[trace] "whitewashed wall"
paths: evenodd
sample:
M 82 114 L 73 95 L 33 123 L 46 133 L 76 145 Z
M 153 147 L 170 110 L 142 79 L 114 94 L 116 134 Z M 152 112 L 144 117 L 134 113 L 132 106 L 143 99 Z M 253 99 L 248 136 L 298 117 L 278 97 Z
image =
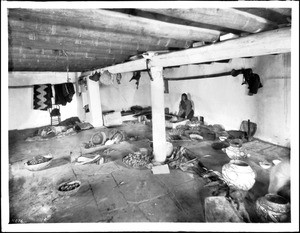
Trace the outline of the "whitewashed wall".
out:
M 289 54 L 271 55 L 245 59 L 234 59 L 227 63 L 215 63 L 204 65 L 195 65 L 183 66 L 179 68 L 167 69 L 164 71 L 165 77 L 183 77 L 217 73 L 229 71 L 233 69 L 248 68 L 252 68 L 254 73 L 256 73 L 260 76 L 263 87 L 258 90 L 258 93 L 248 97 L 248 85 L 241 85 L 243 78 L 242 74 L 236 77 L 228 76 L 195 80 L 173 81 L 169 81 L 169 87 L 170 93 L 165 95 L 165 105 L 170 108 L 170 111 L 178 111 L 178 107 L 181 95 L 184 92 L 188 94 L 193 102 L 196 116 L 203 116 L 207 124 L 222 124 L 227 130 L 232 129 L 239 129 L 241 122 L 248 119 L 257 124 L 258 128 L 255 136 L 263 140 L 283 146 L 290 146 L 290 128 L 291 106 L 291 76 L 290 72 L 291 62 L 290 52 Z
M 8 122 L 9 130 L 20 129 L 33 128 L 48 125 L 50 124 L 50 115 L 48 111 L 37 110 L 33 109 L 33 86 L 25 87 L 18 87 L 18 84 L 22 86 L 38 84 L 51 83 L 61 83 L 66 82 L 66 73 L 42 72 L 13 72 L 9 74 L 9 85 L 12 85 L 8 89 L 8 99 L 7 103 L 9 112 L 8 113 Z M 62 120 L 66 119 L 70 117 L 78 116 L 77 97 L 78 96 L 74 95 L 72 101 L 65 106 L 60 106 L 61 118 Z M 76 73 L 71 73 L 69 74 L 73 82 L 78 75 L 77 73 Z M 2 104 L 6 104 L 3 101 Z
M 136 89 L 136 82 L 137 81 L 133 80 L 129 82 L 133 75 L 132 72 L 122 74 L 121 84 L 118 84 L 115 80 L 113 85 L 100 85 L 100 92 L 102 108 L 103 111 L 110 110 L 121 111 L 130 109 L 131 106 L 138 105 L 144 107 L 151 106 L 150 89 L 150 80 L 149 75 L 145 72 L 141 72 L 141 76 L 138 89 Z

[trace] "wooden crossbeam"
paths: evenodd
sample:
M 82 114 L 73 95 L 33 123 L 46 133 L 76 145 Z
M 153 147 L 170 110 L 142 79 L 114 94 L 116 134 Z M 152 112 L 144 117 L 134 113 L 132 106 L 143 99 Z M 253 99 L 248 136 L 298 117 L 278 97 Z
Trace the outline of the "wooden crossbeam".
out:
M 181 65 L 194 64 L 213 61 L 235 58 L 244 57 L 258 56 L 272 54 L 287 53 L 291 51 L 291 27 L 283 28 L 259 33 L 248 36 L 230 40 L 196 48 L 187 49 L 187 50 L 169 53 L 152 57 L 150 63 L 151 68 L 154 66 L 169 67 Z M 138 60 L 112 66 L 101 68 L 111 72 L 112 73 L 121 73 L 147 69 L 145 58 Z M 81 76 L 89 75 L 91 71 L 89 72 L 84 72 Z

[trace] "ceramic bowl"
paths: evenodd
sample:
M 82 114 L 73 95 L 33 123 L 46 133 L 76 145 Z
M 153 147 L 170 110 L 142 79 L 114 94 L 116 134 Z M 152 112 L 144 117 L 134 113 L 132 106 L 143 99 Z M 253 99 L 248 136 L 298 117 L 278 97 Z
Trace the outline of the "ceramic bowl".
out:
M 281 162 L 283 162 L 281 160 L 277 159 L 276 159 L 272 161 L 274 165 L 275 164 L 276 165 L 280 163 Z
M 262 161 L 260 162 L 259 163 L 259 164 L 262 168 L 267 169 L 271 167 L 272 165 L 272 164 L 266 161 Z
M 225 136 L 221 136 L 219 137 L 220 141 L 224 141 L 228 138 Z

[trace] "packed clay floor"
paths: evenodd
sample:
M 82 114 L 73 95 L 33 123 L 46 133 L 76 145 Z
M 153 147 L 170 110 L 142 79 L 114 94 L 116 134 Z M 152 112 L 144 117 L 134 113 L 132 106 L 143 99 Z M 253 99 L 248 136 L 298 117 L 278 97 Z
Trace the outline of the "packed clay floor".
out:
M 170 174 L 155 174 L 148 168 L 135 169 L 127 166 L 121 161 L 123 157 L 142 148 L 151 148 L 152 132 L 151 125 L 137 122 L 129 122 L 116 127 L 126 132 L 127 137 L 134 137 L 136 140 L 125 140 L 117 144 L 111 145 L 106 157 L 106 163 L 76 164 L 75 158 L 80 156 L 82 144 L 90 140 L 91 136 L 97 132 L 109 130 L 106 126 L 82 131 L 76 134 L 42 141 L 24 141 L 28 136 L 32 134 L 35 129 L 17 130 L 9 131 L 9 201 L 10 223 L 69 223 L 134 222 L 206 222 L 205 199 L 212 195 L 211 186 L 207 185 L 204 178 L 197 174 L 176 169 L 170 169 Z M 263 169 L 258 162 L 288 158 L 291 150 L 255 139 L 242 144 L 251 156 L 242 159 L 249 164 L 256 174 L 256 180 L 254 186 L 245 194 L 244 205 L 252 223 L 260 223 L 255 210 L 255 201 L 268 193 L 269 175 L 271 169 Z M 222 150 L 216 150 L 211 147 L 213 141 L 207 140 L 177 140 L 172 142 L 173 146 L 183 146 L 189 150 L 210 170 L 221 172 L 222 166 L 231 160 Z M 24 167 L 24 163 L 37 155 L 50 154 L 54 156 L 53 160 L 49 167 L 39 171 L 29 171 Z M 66 180 L 79 180 L 81 184 L 80 189 L 71 196 L 62 196 L 57 193 L 57 185 Z

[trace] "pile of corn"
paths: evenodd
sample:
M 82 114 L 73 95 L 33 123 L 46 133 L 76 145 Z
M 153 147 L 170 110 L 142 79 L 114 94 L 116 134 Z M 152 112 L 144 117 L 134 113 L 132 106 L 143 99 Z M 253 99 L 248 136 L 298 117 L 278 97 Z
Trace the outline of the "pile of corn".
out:
M 130 153 L 122 159 L 123 163 L 134 168 L 141 168 L 146 166 L 150 161 L 150 159 L 148 155 L 140 152 L 133 152 L 135 153 Z

